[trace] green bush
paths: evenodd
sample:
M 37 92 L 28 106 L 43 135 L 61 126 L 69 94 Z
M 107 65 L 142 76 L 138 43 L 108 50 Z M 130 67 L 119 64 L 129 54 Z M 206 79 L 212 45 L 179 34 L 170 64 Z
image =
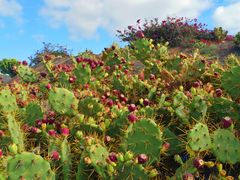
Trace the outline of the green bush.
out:
M 16 73 L 13 69 L 14 64 L 16 66 L 18 65 L 18 61 L 15 59 L 2 59 L 2 61 L 0 61 L 0 71 L 2 74 L 6 74 L 10 76 L 11 77 L 15 76 L 16 74 Z
M 235 45 L 239 46 L 240 44 L 240 32 L 239 32 L 235 35 L 234 40 Z

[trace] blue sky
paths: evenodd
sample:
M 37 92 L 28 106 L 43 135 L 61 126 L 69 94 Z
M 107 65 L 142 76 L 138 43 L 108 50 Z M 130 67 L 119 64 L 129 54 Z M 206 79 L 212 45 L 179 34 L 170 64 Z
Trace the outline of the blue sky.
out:
M 199 21 L 207 24 L 210 29 L 216 26 L 222 26 L 230 31 L 231 34 L 234 34 L 240 30 L 240 0 L 159 0 L 92 0 L 88 1 L 84 0 L 36 0 L 32 1 L 28 0 L 0 0 L 0 59 L 5 58 L 16 58 L 20 60 L 25 60 L 35 52 L 43 47 L 42 42 L 48 42 L 63 45 L 72 50 L 74 54 L 89 49 L 96 53 L 100 53 L 104 47 L 108 47 L 114 42 L 121 42 L 115 35 L 117 29 L 124 29 L 127 25 L 134 24 L 138 18 L 144 19 L 145 18 L 150 19 L 156 17 L 164 19 L 167 15 L 184 16 L 191 18 L 197 17 Z

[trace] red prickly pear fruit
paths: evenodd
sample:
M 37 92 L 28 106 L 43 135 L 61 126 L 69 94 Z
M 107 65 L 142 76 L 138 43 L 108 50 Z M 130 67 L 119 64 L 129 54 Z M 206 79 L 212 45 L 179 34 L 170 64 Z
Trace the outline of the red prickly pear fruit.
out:
M 171 145 L 169 144 L 171 143 L 166 142 L 163 144 L 162 151 L 164 152 L 168 151 Z
M 57 161 L 58 160 L 60 159 L 60 155 L 58 151 L 52 151 L 51 156 L 52 159 Z
M 131 112 L 135 111 L 136 109 L 136 105 L 135 104 L 131 104 L 128 106 L 128 110 Z
M 193 161 L 193 163 L 194 167 L 199 168 L 203 167 L 204 163 L 203 159 L 199 158 L 195 158 Z
M 69 77 L 69 83 L 74 83 L 76 81 L 76 77 L 72 76 L 73 77 Z
M 76 59 L 77 63 L 78 63 L 82 62 L 83 59 L 81 57 L 77 57 Z
M 119 100 L 124 101 L 125 100 L 125 96 L 122 94 L 119 95 Z
M 183 176 L 183 180 L 195 180 L 194 176 L 190 173 L 185 173 Z
M 5 136 L 4 131 L 0 130 L 0 138 L 4 136 L 4 134 Z
M 31 127 L 31 131 L 36 134 L 40 133 L 42 131 L 36 127 Z
M 143 164 L 147 162 L 148 160 L 148 156 L 145 154 L 139 154 L 137 158 L 139 164 Z
M 147 99 L 144 99 L 143 102 L 144 106 L 148 106 L 150 103 L 151 102 Z
M 221 97 L 223 93 L 221 89 L 216 89 L 216 91 L 215 92 L 217 97 Z
M 48 131 L 49 136 L 56 137 L 56 131 L 52 129 Z
M 112 107 L 114 103 L 112 99 L 110 99 L 107 101 L 107 105 L 110 107 Z
M 60 130 L 62 135 L 64 136 L 68 136 L 70 133 L 69 128 L 61 128 L 61 130 Z
M 106 137 L 105 135 L 104 141 L 105 143 L 109 143 L 111 141 L 111 137 L 107 135 Z
M 145 37 L 143 32 L 141 31 L 137 31 L 136 33 L 136 37 L 140 39 Z
M 110 161 L 115 162 L 117 162 L 117 156 L 115 152 L 111 152 L 108 157 Z
M 0 158 L 4 157 L 3 156 L 3 152 L 1 148 L 0 150 Z
M 229 128 L 233 123 L 232 119 L 229 117 L 225 117 L 221 119 L 223 120 L 221 122 L 224 128 Z
M 200 82 L 197 81 L 193 83 L 193 87 L 197 88 L 201 86 Z
M 150 80 L 155 80 L 156 78 L 157 77 L 153 74 L 150 74 Z
M 219 78 L 220 76 L 221 75 L 217 72 L 214 72 L 214 76 L 215 78 Z
M 49 117 L 53 117 L 57 114 L 53 111 L 49 111 L 47 115 Z
M 137 121 L 138 120 L 137 116 L 133 113 L 132 113 L 128 115 L 128 120 L 133 123 Z
M 49 91 L 51 88 L 51 84 L 49 83 L 45 86 Z
M 28 64 L 26 60 L 25 60 L 21 63 L 25 66 L 29 65 Z

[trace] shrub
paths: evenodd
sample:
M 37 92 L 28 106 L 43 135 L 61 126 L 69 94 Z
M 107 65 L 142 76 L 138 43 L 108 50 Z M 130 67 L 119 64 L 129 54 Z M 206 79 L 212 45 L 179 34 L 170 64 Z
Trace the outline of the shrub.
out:
M 10 77 L 14 77 L 16 74 L 16 73 L 13 69 L 14 64 L 16 66 L 18 65 L 18 61 L 15 59 L 2 59 L 4 60 L 0 61 L 0 71 L 2 74 L 6 74 L 10 76 Z
M 239 32 L 235 35 L 234 39 L 234 43 L 238 46 L 240 45 L 240 32 Z
M 228 31 L 223 30 L 222 27 L 215 27 L 213 31 L 214 35 L 214 39 L 218 41 L 222 41 L 226 39 Z
M 169 42 L 169 46 L 171 47 L 182 46 L 187 46 L 187 47 L 191 45 L 195 42 L 196 39 L 213 39 L 213 37 L 212 32 L 207 30 L 205 27 L 207 25 L 200 23 L 198 23 L 197 19 L 179 18 L 175 18 L 167 17 L 167 19 L 160 22 L 159 21 L 157 17 L 149 22 L 146 19 L 145 22 L 141 27 L 140 20 L 137 21 L 137 28 L 136 28 L 132 26 L 128 26 L 128 29 L 124 30 L 123 32 L 118 30 L 119 35 L 118 36 L 121 40 L 129 42 L 133 41 L 139 38 L 138 35 L 142 33 L 147 38 L 153 39 L 154 40 L 154 44 L 161 43 Z
M 31 67 L 32 66 L 33 66 L 39 63 L 45 55 L 49 55 L 66 57 L 70 56 L 71 52 L 71 50 L 70 50 L 65 47 L 61 45 L 56 44 L 56 45 L 51 43 L 47 43 L 43 42 L 43 48 L 41 50 L 37 50 L 34 55 L 29 57 Z

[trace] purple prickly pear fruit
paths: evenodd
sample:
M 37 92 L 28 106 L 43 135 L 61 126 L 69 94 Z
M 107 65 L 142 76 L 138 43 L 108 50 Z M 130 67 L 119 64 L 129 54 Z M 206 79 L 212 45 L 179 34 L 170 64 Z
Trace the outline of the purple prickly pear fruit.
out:
M 190 173 L 185 173 L 183 176 L 183 180 L 195 180 L 194 176 Z
M 108 157 L 110 161 L 115 162 L 117 162 L 117 156 L 115 152 L 111 152 Z
M 194 167 L 199 168 L 203 167 L 204 163 L 203 159 L 199 158 L 195 158 L 193 161 L 193 163 Z
M 163 144 L 162 151 L 164 152 L 168 151 L 171 145 L 169 144 L 171 143 L 166 142 Z
M 232 119 L 231 118 L 227 116 L 227 117 L 222 118 L 222 121 L 221 122 L 224 128 L 229 128 L 233 123 Z
M 143 102 L 144 106 L 148 106 L 150 103 L 151 102 L 147 99 L 144 99 Z
M 69 83 L 74 83 L 76 81 L 76 77 L 75 76 L 71 76 L 70 78 L 69 76 Z
M 193 87 L 197 88 L 201 86 L 200 82 L 198 81 L 197 81 L 193 83 Z
M 52 151 L 51 156 L 52 159 L 57 161 L 58 160 L 60 159 L 60 155 L 58 151 Z
M 148 156 L 145 154 L 139 154 L 137 158 L 139 164 L 143 164 L 147 162 L 148 160 Z
M 155 80 L 156 78 L 157 77 L 153 74 L 150 74 L 150 80 Z
M 31 131 L 35 134 L 37 134 L 41 132 L 41 130 L 36 127 L 31 127 Z
M 223 93 L 221 89 L 216 89 L 216 91 L 215 92 L 217 97 L 221 97 Z
M 44 72 L 41 72 L 40 75 L 44 78 L 48 75 Z
M 21 63 L 25 66 L 29 65 L 28 64 L 26 60 L 25 60 Z
M 135 104 L 131 104 L 128 106 L 128 110 L 131 112 L 135 111 L 136 109 L 136 105 Z
M 133 123 L 137 121 L 138 120 L 137 116 L 133 113 L 132 113 L 128 115 L 128 120 Z
M 69 128 L 61 128 L 61 130 L 60 130 L 62 135 L 64 136 L 68 136 L 70 132 L 69 133 Z

